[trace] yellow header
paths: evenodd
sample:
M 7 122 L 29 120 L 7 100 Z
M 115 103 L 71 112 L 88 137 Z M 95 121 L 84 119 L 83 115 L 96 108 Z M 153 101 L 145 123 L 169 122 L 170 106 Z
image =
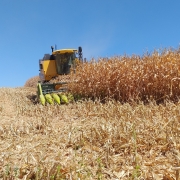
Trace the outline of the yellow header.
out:
M 57 54 L 70 53 L 77 52 L 77 50 L 75 49 L 59 49 L 61 50 L 56 50 L 52 52 L 53 55 Z

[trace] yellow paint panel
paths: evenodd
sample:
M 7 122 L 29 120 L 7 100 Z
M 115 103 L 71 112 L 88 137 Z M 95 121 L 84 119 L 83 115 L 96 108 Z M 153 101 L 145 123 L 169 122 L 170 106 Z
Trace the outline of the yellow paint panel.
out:
M 54 54 L 59 54 L 70 53 L 77 52 L 77 50 L 75 49 L 60 49 L 62 50 L 57 50 L 51 53 Z
M 43 63 L 43 67 L 45 78 L 45 80 L 50 80 L 53 78 L 51 77 L 56 77 L 57 76 L 56 65 L 55 60 L 44 60 Z

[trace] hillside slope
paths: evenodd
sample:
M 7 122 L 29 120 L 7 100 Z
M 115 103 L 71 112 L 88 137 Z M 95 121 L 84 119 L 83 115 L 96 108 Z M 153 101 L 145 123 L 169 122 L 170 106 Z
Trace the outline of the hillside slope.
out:
M 178 179 L 179 158 L 180 144 L 180 103 L 175 104 L 168 102 L 164 105 L 157 105 L 152 102 L 148 105 L 138 104 L 121 104 L 117 102 L 110 101 L 103 104 L 97 101 L 96 102 L 90 101 L 79 102 L 72 104 L 57 106 L 58 105 L 50 106 L 51 105 L 43 106 L 36 103 L 36 88 L 21 87 L 23 88 L 0 88 L 0 136 L 1 140 L 0 145 L 0 178 L 17 177 L 17 179 L 28 178 L 37 178 L 41 179 L 49 177 L 67 179 L 132 179 L 138 178 L 159 179 Z

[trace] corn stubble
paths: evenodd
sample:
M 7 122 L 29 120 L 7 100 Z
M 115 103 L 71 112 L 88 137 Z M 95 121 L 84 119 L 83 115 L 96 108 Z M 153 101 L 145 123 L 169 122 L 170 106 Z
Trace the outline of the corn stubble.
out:
M 136 56 L 135 63 L 130 59 L 122 59 L 120 70 L 115 70 L 119 62 L 116 56 L 109 61 L 102 60 L 97 64 L 85 65 L 82 71 L 78 70 L 77 73 L 79 85 L 82 85 L 82 91 L 76 83 L 72 90 L 88 97 L 99 97 L 104 98 L 106 94 L 116 99 L 120 98 L 123 103 L 119 101 L 111 100 L 102 103 L 98 100 L 88 100 L 71 103 L 59 106 L 58 104 L 44 106 L 36 102 L 36 89 L 26 87 L 22 88 L 0 88 L 1 101 L 0 112 L 1 121 L 0 128 L 0 178 L 3 179 L 165 179 L 169 180 L 174 179 L 179 180 L 180 160 L 180 105 L 179 101 L 174 102 L 167 100 L 162 104 L 157 105 L 156 101 L 153 100 L 146 104 L 142 101 L 137 102 L 125 102 L 134 97 L 138 96 L 143 99 L 144 97 L 137 94 L 133 96 L 134 89 L 131 86 L 118 86 L 116 77 L 120 78 L 120 84 L 123 85 L 121 81 L 126 82 L 137 87 L 149 87 L 144 83 L 149 83 L 150 77 L 155 78 L 152 74 L 154 66 L 150 66 L 148 56 L 145 59 L 149 67 L 146 69 Z M 137 68 L 136 63 L 140 65 L 145 74 L 151 73 L 143 82 L 141 85 L 136 84 L 141 81 L 137 79 L 136 83 L 130 78 L 130 70 L 133 78 L 136 74 L 133 68 Z M 163 82 L 167 82 L 169 76 L 178 77 L 178 74 L 174 74 L 174 69 L 179 69 L 173 65 L 171 70 L 167 72 L 165 66 L 170 65 L 174 62 L 165 63 L 164 60 L 168 54 L 164 54 L 162 57 L 163 64 L 159 63 L 159 69 L 164 73 L 169 73 L 169 75 Z M 176 97 L 178 90 L 174 86 L 179 84 L 177 80 L 170 87 L 166 83 L 163 87 L 167 87 L 167 92 L 158 90 L 162 96 L 168 92 Z M 155 84 L 152 84 L 149 92 L 155 92 L 154 97 L 159 98 L 159 94 L 154 89 Z M 109 89 L 111 87 L 122 87 L 120 95 L 115 94 L 118 90 Z M 156 82 L 160 83 L 161 72 L 159 70 L 158 80 Z M 127 72 L 127 74 L 121 74 L 122 81 L 118 72 Z M 99 93 L 95 86 L 101 87 Z M 122 89 L 127 87 L 128 93 Z M 97 72 L 94 71 L 96 66 L 98 66 Z M 143 73 L 138 72 L 142 77 Z M 86 74 L 82 72 L 86 69 Z M 157 88 L 162 88 L 158 84 Z M 97 82 L 95 76 L 97 74 Z M 148 68 L 151 67 L 151 72 Z

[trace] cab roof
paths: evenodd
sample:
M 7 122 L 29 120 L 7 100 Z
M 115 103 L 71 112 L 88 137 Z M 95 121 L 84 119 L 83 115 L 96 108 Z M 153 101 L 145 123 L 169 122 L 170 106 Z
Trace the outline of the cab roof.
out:
M 53 55 L 58 54 L 71 53 L 79 51 L 76 49 L 59 49 L 61 50 L 56 50 L 52 52 Z

